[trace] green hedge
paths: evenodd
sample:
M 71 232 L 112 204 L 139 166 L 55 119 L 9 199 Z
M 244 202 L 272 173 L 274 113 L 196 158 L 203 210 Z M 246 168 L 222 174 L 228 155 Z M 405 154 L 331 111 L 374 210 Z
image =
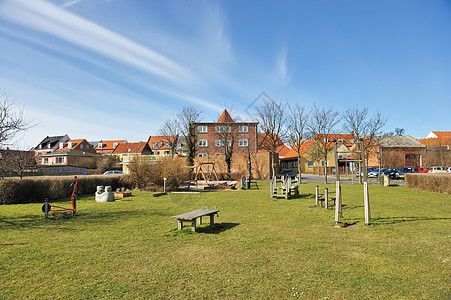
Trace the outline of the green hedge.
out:
M 8 179 L 0 180 L 0 204 L 4 204 L 35 203 L 44 202 L 45 198 L 52 200 L 66 198 L 70 197 L 74 188 L 70 187 L 74 178 L 73 176 L 51 177 L 38 177 L 23 179 Z M 122 187 L 129 187 L 124 180 L 126 176 L 121 175 L 115 176 L 78 176 L 78 181 L 77 194 L 80 195 L 94 194 L 97 186 L 101 185 L 108 186 L 112 186 L 113 190 Z
M 406 174 L 405 179 L 406 187 L 421 190 L 425 190 L 433 192 L 438 192 L 442 193 L 451 194 L 451 174 Z

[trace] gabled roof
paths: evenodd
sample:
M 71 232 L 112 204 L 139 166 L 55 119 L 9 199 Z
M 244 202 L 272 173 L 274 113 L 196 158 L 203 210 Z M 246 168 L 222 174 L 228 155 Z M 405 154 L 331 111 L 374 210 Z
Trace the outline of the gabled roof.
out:
M 329 149 L 333 148 L 333 140 L 336 140 L 337 142 L 341 142 L 347 146 L 350 147 L 354 144 L 350 141 L 357 138 L 354 134 L 317 134 L 316 136 L 315 134 L 315 139 L 324 140 L 322 139 L 327 139 L 329 143 L 327 146 L 328 150 Z
M 277 135 L 262 133 L 258 133 L 257 138 L 258 149 L 261 150 L 267 150 L 269 147 L 270 149 L 271 143 L 274 139 L 275 140 L 279 147 L 283 145 L 285 145 Z
M 283 160 L 288 160 L 297 159 L 298 154 L 297 151 L 297 146 L 294 146 L 283 158 Z M 300 156 L 303 156 L 307 151 L 315 142 L 316 141 L 307 141 L 300 146 Z
M 451 145 L 451 135 L 450 137 L 446 137 L 432 138 L 419 139 L 418 141 L 425 146 L 432 146 L 434 147 Z
M 68 140 L 68 141 L 64 143 L 64 147 L 62 149 L 60 148 L 56 149 L 56 151 L 62 151 L 71 150 L 75 148 L 81 143 L 84 141 L 87 141 L 84 139 L 76 139 L 72 140 Z M 72 147 L 69 147 L 69 143 L 73 143 L 70 146 Z
M 95 147 L 96 150 L 115 149 L 114 145 L 116 142 L 118 146 L 120 144 L 126 142 L 126 140 L 102 140 L 96 144 Z M 100 143 L 102 144 L 102 148 L 98 148 L 98 147 Z
M 234 122 L 230 115 L 226 109 L 225 108 L 217 122 L 219 123 L 223 123 L 227 122 L 229 123 Z
M 415 139 L 409 136 L 386 136 L 384 137 L 379 137 L 377 138 L 379 146 L 386 148 L 424 148 L 425 146 Z
M 276 150 L 276 153 L 278 153 L 280 158 L 283 158 L 291 149 L 291 148 L 285 145 L 283 145 L 279 146 Z
M 35 150 L 50 148 L 48 146 L 49 144 L 51 149 L 52 148 L 53 148 L 63 139 L 66 137 L 69 138 L 66 133 L 66 135 L 58 136 L 48 136 L 43 139 L 34 149 Z
M 451 137 L 451 131 L 432 131 L 432 133 L 436 135 L 436 137 L 440 138 L 447 137 Z
M 151 136 L 150 138 L 149 136 L 148 144 L 151 149 L 156 150 L 165 150 L 169 149 L 169 146 L 167 146 L 167 141 L 172 138 L 173 140 L 175 136 Z
M 147 145 L 147 149 L 150 150 L 148 145 L 147 142 L 139 142 L 137 143 L 123 143 L 118 145 L 113 152 L 114 153 L 142 153 L 146 148 Z M 129 148 L 130 150 L 130 151 L 128 150 Z

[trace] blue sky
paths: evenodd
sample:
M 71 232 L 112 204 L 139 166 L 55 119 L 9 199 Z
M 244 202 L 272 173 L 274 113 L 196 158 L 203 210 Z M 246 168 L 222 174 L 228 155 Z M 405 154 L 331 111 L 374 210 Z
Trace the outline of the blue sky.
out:
M 89 140 L 111 139 L 146 140 L 149 135 L 156 135 L 161 124 L 189 104 L 203 111 L 203 121 L 216 120 L 224 107 L 231 108 L 245 119 L 252 118 L 252 106 L 261 105 L 261 101 L 253 101 L 263 92 L 275 99 L 311 105 L 315 102 L 341 111 L 356 104 L 369 107 L 370 113 L 379 111 L 389 119 L 385 130 L 392 131 L 396 127 L 405 128 L 406 133 L 422 139 L 431 131 L 451 131 L 451 0 L 387 0 L 369 1 L 353 0 L 241 1 L 235 0 L 217 1 L 65 0 L 0 0 L 0 86 L 30 118 L 39 124 L 20 137 L 22 147 L 33 147 L 47 135 L 69 134 L 71 138 L 85 138 Z

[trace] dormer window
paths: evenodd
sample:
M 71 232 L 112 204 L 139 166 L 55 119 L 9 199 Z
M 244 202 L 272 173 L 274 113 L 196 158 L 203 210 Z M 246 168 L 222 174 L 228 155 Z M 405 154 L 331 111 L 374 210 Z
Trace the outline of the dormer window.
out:
M 99 148 L 97 149 L 102 149 L 103 145 L 103 143 L 98 143 L 97 147 Z
M 114 143 L 113 144 L 113 148 L 116 148 L 118 145 L 118 143 L 116 142 Z

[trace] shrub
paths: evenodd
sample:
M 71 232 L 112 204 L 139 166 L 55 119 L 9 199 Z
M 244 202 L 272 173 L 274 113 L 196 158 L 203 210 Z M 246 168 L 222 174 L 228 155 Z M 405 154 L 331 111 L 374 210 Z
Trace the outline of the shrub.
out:
M 167 190 L 176 190 L 184 181 L 188 180 L 188 169 L 183 158 L 172 157 L 166 157 L 158 161 L 149 161 L 133 160 L 129 167 L 129 174 L 127 177 L 128 184 L 139 189 L 151 189 L 162 188 L 164 184 L 164 178 L 167 178 L 166 185 Z
M 44 202 L 45 197 L 51 200 L 66 198 L 71 196 L 73 189 L 70 185 L 73 180 L 73 176 L 49 177 L 51 176 L 44 177 L 21 179 L 6 179 L 0 181 L 0 204 L 11 204 Z M 110 186 L 114 189 L 122 187 L 130 187 L 124 180 L 125 176 L 79 176 L 77 191 L 78 195 L 94 194 L 98 185 Z
M 451 174 L 406 174 L 405 179 L 406 187 L 421 190 L 425 190 L 433 192 L 438 192 L 442 193 L 451 194 Z

